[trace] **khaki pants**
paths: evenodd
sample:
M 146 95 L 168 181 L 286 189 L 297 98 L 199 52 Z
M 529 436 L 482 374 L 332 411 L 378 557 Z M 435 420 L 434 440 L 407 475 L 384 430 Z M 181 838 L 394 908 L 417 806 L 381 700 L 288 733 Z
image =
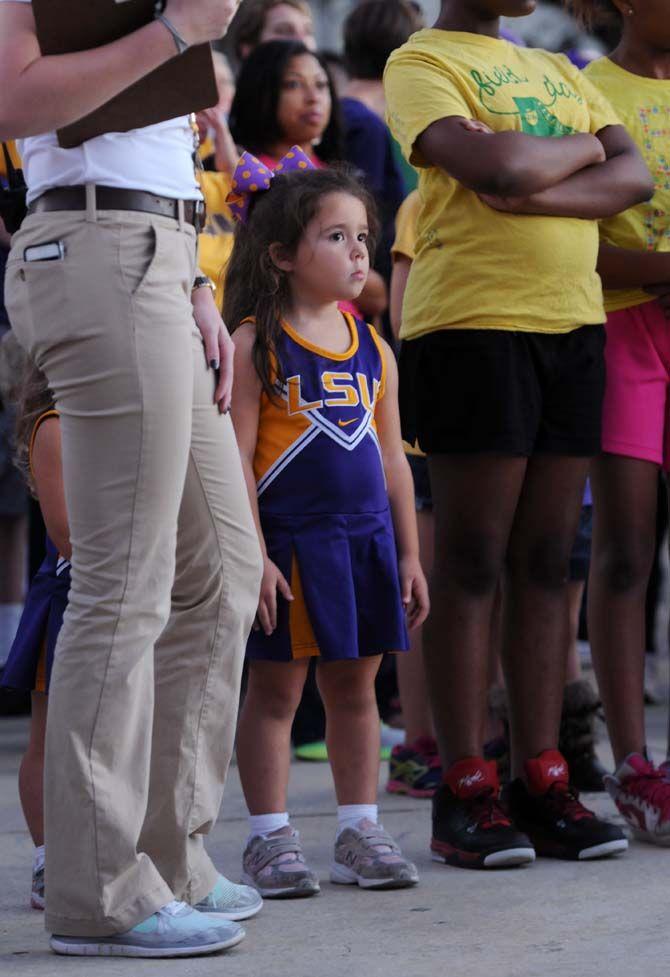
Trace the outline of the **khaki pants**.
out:
M 214 383 L 191 312 L 190 291 L 195 265 L 195 230 L 184 222 L 138 213 L 96 211 L 89 191 L 89 211 L 31 215 L 14 238 L 6 279 L 7 307 L 18 339 L 46 373 L 61 415 L 64 478 L 73 552 L 70 599 L 57 648 L 49 698 L 45 785 L 47 930 L 65 935 L 104 935 L 128 929 L 175 897 L 195 903 L 212 889 L 218 874 L 204 849 L 203 838 L 216 820 L 233 742 L 244 646 L 256 608 L 261 570 L 260 555 L 231 422 L 212 403 Z M 61 240 L 66 248 L 65 260 L 25 263 L 22 252 L 29 245 Z

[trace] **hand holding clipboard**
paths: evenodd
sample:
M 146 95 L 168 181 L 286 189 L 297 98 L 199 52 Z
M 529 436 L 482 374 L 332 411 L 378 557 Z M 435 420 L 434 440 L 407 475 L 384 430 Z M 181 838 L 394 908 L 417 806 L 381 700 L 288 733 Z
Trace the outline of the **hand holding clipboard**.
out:
M 209 43 L 198 43 L 204 38 L 225 30 L 238 5 L 237 0 L 169 0 L 164 12 L 179 26 L 184 25 L 186 40 L 197 45 L 170 60 L 90 114 L 58 131 L 59 144 L 65 148 L 71 148 L 104 133 L 130 131 L 216 105 L 218 98 Z M 155 9 L 154 0 L 32 0 L 38 38 L 43 55 L 57 55 L 92 49 L 119 39 L 153 20 Z

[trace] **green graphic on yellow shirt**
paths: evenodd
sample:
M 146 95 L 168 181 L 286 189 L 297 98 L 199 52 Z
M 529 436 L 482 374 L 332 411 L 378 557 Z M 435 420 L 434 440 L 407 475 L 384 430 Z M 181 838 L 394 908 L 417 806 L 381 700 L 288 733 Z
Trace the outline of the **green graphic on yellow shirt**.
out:
M 513 100 L 519 111 L 523 133 L 544 137 L 559 137 L 574 133 L 574 129 L 563 124 L 546 106 L 542 101 L 535 97 L 514 97 Z

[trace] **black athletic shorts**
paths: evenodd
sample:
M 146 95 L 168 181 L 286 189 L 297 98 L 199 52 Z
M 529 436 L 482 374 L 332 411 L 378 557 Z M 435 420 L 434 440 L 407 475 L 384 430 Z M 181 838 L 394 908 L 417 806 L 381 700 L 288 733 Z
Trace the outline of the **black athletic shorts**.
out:
M 400 356 L 400 404 L 404 439 L 413 444 L 417 438 L 421 449 L 428 454 L 449 453 L 496 453 L 529 457 L 537 452 L 590 457 L 600 452 L 602 402 L 605 382 L 604 346 L 606 334 L 602 325 L 587 325 L 562 334 L 529 333 L 499 330 L 440 330 L 402 344 Z

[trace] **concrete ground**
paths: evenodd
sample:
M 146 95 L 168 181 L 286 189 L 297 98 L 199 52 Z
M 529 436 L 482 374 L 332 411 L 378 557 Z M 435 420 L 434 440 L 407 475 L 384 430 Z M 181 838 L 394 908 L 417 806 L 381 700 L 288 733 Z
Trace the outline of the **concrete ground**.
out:
M 415 977 L 603 977 L 660 977 L 667 972 L 667 916 L 670 851 L 633 843 L 624 857 L 591 863 L 573 863 L 542 860 L 527 868 L 489 873 L 460 870 L 431 862 L 428 850 L 430 803 L 379 794 L 384 824 L 419 866 L 422 883 L 414 889 L 379 894 L 323 883 L 321 896 L 307 900 L 267 902 L 259 916 L 247 923 L 247 940 L 224 955 L 190 960 L 150 961 L 56 957 L 49 951 L 41 914 L 28 907 L 32 851 L 17 800 L 16 773 L 27 734 L 27 719 L 0 719 L 0 976 L 15 977 L 154 975 L 165 977 Z M 292 771 L 292 810 L 311 863 L 326 881 L 335 828 L 334 803 L 328 765 L 296 764 Z M 211 837 L 210 850 L 217 864 L 232 878 L 238 878 L 241 851 L 247 833 L 244 805 L 236 769 L 232 769 L 221 818 Z M 664 749 L 667 716 L 664 708 L 649 709 L 649 743 L 659 759 Z M 615 816 L 609 798 L 593 794 L 587 799 L 600 813 Z

